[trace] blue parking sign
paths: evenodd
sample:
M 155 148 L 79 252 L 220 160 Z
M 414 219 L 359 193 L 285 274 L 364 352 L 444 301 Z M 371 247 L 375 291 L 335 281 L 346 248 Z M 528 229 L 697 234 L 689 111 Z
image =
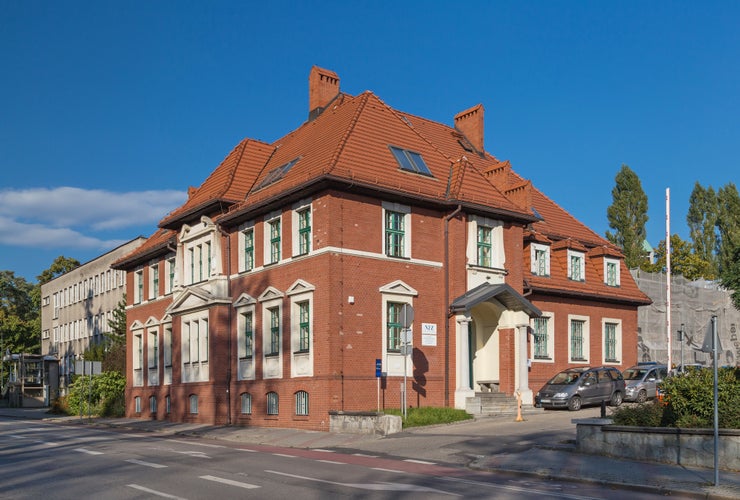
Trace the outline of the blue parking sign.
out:
M 375 376 L 379 378 L 382 377 L 382 360 L 380 359 L 376 359 L 375 362 L 375 370 L 376 374 Z

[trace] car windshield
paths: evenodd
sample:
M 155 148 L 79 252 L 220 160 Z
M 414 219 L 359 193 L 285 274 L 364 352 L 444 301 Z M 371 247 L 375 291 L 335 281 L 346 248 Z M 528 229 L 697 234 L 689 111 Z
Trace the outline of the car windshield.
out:
M 581 374 L 580 372 L 565 371 L 557 374 L 548 381 L 548 384 L 553 385 L 571 385 L 575 383 L 579 378 Z
M 623 376 L 625 380 L 641 380 L 645 375 L 647 370 L 641 369 L 636 369 L 632 368 L 624 371 Z

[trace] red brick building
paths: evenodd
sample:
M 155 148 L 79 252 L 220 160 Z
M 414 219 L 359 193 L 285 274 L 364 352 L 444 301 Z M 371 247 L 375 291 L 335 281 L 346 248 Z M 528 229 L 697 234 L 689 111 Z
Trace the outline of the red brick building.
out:
M 309 77 L 309 119 L 297 129 L 271 144 L 247 138 L 237 145 L 199 188 L 192 188 L 185 204 L 165 217 L 147 242 L 115 265 L 128 272 L 127 416 L 220 424 L 276 426 L 327 429 L 329 411 L 375 410 L 378 397 L 375 360 L 381 360 L 380 406 L 399 408 L 405 373 L 408 406 L 463 406 L 479 387 L 490 387 L 508 394 L 520 393 L 525 404 L 532 404 L 532 394 L 547 377 L 566 366 L 612 364 L 621 368 L 636 361 L 637 307 L 651 302 L 636 287 L 619 250 L 570 215 L 483 148 L 484 109 L 479 105 L 454 116 L 454 128 L 393 109 L 369 91 L 354 97 L 340 92 L 338 75 L 314 66 Z M 414 307 L 410 339 L 404 334 L 404 303 Z

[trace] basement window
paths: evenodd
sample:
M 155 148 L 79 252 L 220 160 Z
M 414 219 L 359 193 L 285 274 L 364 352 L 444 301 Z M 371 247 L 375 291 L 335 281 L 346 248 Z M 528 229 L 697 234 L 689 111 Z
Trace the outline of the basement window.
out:
M 297 158 L 287 163 L 273 169 L 269 171 L 265 178 L 261 181 L 257 187 L 258 190 L 280 180 L 284 177 L 284 176 L 300 158 Z
M 419 153 L 389 145 L 389 147 L 399 165 L 402 170 L 429 176 L 433 176 Z

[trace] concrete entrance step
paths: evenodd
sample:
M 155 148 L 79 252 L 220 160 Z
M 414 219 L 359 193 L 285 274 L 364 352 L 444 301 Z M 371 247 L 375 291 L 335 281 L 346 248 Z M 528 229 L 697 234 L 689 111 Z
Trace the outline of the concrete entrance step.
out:
M 491 393 L 485 392 L 477 394 L 473 397 L 466 398 L 466 411 L 473 415 L 485 416 L 504 415 L 516 415 L 518 412 L 518 403 L 516 397 L 507 395 L 503 393 Z M 522 405 L 522 414 L 531 414 L 544 412 L 543 408 L 536 408 L 531 405 Z

